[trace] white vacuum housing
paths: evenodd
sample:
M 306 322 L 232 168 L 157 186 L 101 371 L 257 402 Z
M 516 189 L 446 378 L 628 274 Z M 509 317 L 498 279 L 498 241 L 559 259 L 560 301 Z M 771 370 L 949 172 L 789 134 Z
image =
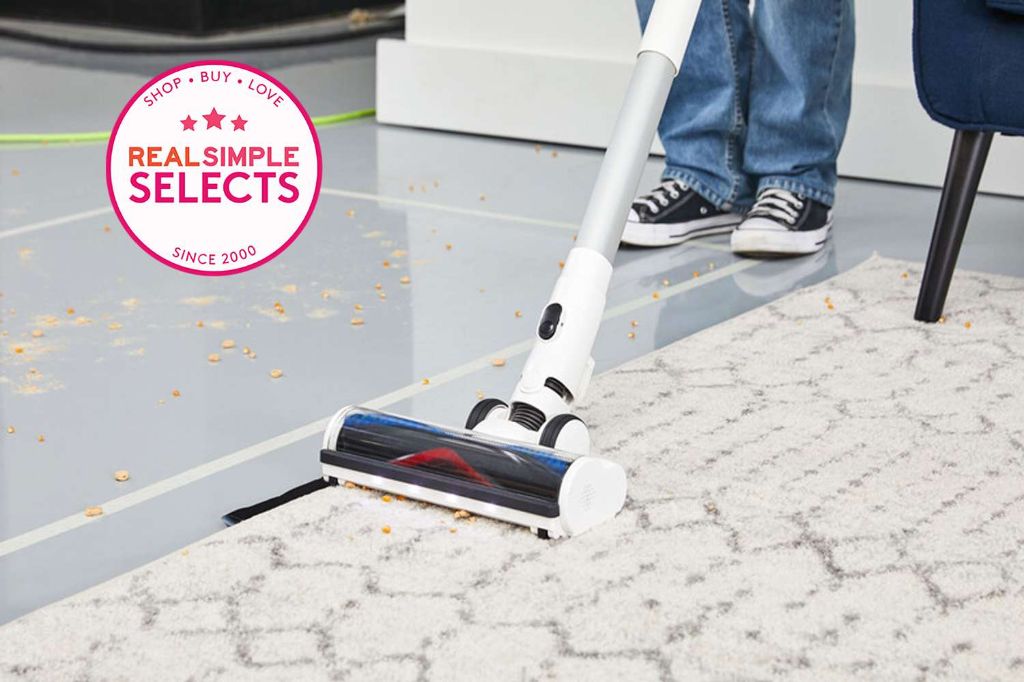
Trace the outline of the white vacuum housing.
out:
M 326 480 L 344 480 L 531 527 L 542 537 L 575 535 L 615 516 L 625 503 L 626 474 L 618 464 L 590 456 L 590 439 L 586 426 L 573 412 L 587 390 L 595 364 L 591 354 L 602 316 L 615 258 L 628 215 L 673 80 L 680 68 L 701 0 L 656 0 L 638 51 L 637 62 L 574 245 L 549 300 L 539 318 L 534 345 L 509 402 L 491 398 L 479 401 L 470 412 L 465 430 L 446 428 L 356 407 L 343 409 L 333 418 L 325 434 L 321 460 Z

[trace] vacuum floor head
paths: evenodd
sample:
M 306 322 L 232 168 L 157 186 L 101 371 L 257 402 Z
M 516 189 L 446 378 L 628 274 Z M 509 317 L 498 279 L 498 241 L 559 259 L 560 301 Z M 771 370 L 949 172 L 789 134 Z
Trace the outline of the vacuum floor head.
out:
M 577 534 L 615 516 L 625 501 L 626 481 L 624 469 L 610 461 L 588 456 L 576 458 L 552 449 L 524 443 L 508 442 L 467 430 L 448 428 L 358 407 L 346 407 L 333 417 L 325 433 L 321 458 L 324 478 L 350 482 L 529 527 L 542 536 L 555 537 Z

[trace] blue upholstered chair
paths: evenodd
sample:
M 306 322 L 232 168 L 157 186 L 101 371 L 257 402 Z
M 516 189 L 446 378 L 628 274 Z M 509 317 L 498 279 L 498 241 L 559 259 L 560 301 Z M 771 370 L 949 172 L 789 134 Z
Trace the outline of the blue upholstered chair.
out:
M 914 58 L 917 90 L 921 103 L 932 118 L 956 131 L 947 168 L 941 199 L 915 314 L 917 321 L 934 322 L 940 317 L 979 183 L 994 133 L 1024 136 L 1024 0 L 914 0 Z

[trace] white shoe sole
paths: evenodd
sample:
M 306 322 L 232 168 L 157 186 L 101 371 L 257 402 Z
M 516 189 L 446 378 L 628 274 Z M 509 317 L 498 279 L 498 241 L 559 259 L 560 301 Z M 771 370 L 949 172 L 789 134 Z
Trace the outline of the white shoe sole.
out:
M 742 228 L 733 231 L 731 239 L 731 248 L 734 253 L 749 255 L 804 255 L 819 252 L 827 241 L 832 224 L 831 219 L 825 226 L 813 231 L 792 231 L 776 229 Z
M 650 224 L 628 221 L 623 234 L 622 242 L 629 245 L 647 247 L 661 247 L 679 244 L 694 238 L 732 232 L 742 219 L 741 215 L 727 214 L 680 223 Z

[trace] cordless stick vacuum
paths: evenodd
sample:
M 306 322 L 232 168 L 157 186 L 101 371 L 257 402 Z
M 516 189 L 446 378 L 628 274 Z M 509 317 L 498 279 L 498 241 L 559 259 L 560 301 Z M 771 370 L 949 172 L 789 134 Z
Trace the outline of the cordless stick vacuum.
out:
M 464 429 L 447 428 L 358 407 L 345 407 L 332 418 L 325 432 L 321 457 L 324 478 L 332 484 L 342 480 L 529 527 L 542 538 L 578 534 L 616 515 L 626 500 L 626 474 L 617 463 L 591 456 L 588 429 L 572 410 L 586 392 L 595 365 L 591 354 L 605 306 L 613 261 L 673 78 L 679 70 L 701 0 L 657 0 L 640 44 L 636 65 L 578 235 L 550 298 L 540 316 L 533 347 L 509 403 L 494 398 L 481 400 L 472 408 Z

